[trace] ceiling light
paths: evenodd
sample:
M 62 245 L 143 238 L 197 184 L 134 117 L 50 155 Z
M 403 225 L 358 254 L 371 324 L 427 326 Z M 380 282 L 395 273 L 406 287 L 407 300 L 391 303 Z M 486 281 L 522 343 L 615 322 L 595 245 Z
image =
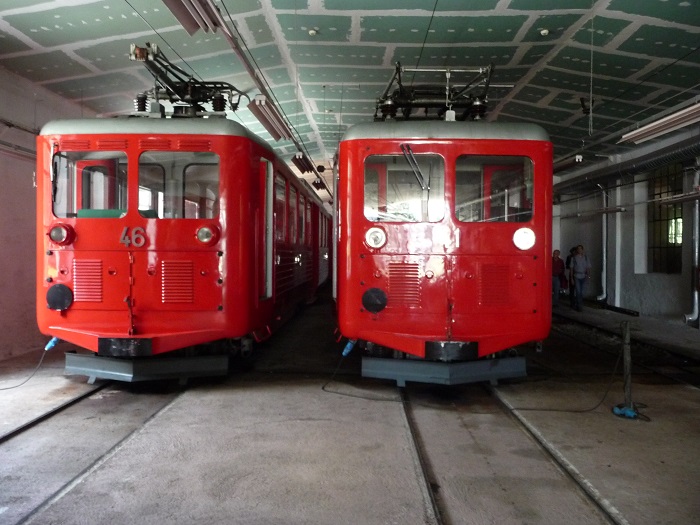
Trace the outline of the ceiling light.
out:
M 269 104 L 265 95 L 257 95 L 254 99 L 247 107 L 271 135 L 276 142 L 281 139 L 292 140 L 292 132 L 286 122 L 279 114 L 275 107 Z
M 700 121 L 700 102 L 696 101 L 694 104 L 644 126 L 623 135 L 621 139 L 618 143 L 625 142 L 631 142 L 639 144 Z

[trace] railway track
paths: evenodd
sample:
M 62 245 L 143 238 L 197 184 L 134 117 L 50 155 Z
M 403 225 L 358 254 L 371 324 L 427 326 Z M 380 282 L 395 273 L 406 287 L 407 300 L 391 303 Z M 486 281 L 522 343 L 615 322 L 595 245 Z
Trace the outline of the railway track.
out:
M 4 434 L 0 439 L 0 479 L 4 479 L 0 523 L 19 524 L 32 523 L 41 512 L 68 492 L 112 456 L 127 442 L 135 436 L 158 414 L 168 407 L 179 396 L 178 392 L 144 395 L 130 390 L 128 385 L 107 382 L 74 397 L 58 406 Z
M 106 382 L 95 387 L 72 398 L 49 410 L 44 413 L 29 420 L 21 424 L 15 428 L 1 435 L 0 436 L 0 446 L 7 441 L 18 436 L 39 424 L 46 421 L 60 413 L 64 410 L 91 396 L 97 392 L 109 386 L 112 382 Z

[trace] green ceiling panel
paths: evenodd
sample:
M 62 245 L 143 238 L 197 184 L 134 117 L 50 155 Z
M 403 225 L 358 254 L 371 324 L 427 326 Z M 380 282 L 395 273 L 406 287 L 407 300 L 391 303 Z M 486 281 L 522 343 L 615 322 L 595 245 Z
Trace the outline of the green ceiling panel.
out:
M 526 86 L 518 92 L 518 99 L 531 104 L 537 104 L 541 100 L 551 93 L 545 89 L 542 89 L 531 86 Z
M 593 45 L 601 47 L 608 44 L 624 29 L 630 25 L 630 21 L 597 16 L 593 18 L 593 29 L 591 32 L 591 21 L 586 22 L 585 26 L 578 30 L 572 39 L 579 43 L 589 45 L 591 44 L 591 33 L 593 33 Z
M 285 38 L 292 42 L 314 42 L 320 46 L 322 42 L 339 41 L 346 41 L 349 39 L 351 20 L 351 16 L 310 15 L 280 14 L 277 18 Z M 315 29 L 319 32 L 316 36 L 312 36 L 307 32 L 311 29 Z
M 689 88 L 687 89 L 697 88 L 700 80 L 700 67 L 673 64 L 666 66 L 659 67 L 656 71 L 644 76 L 644 81 L 651 84 L 668 85 L 680 88 Z
M 509 3 L 509 8 L 513 10 L 531 10 L 544 11 L 575 10 L 587 10 L 592 7 L 591 0 L 513 0 Z
M 108 73 L 101 75 L 93 75 L 88 78 L 77 80 L 69 80 L 44 84 L 45 87 L 66 98 L 74 100 L 80 100 L 84 98 L 102 97 L 106 92 L 113 92 L 136 93 L 147 87 L 147 85 L 138 86 L 137 77 L 123 73 Z
M 700 43 L 700 31 L 692 32 L 681 29 L 660 27 L 645 25 L 640 28 L 620 46 L 618 50 L 654 57 L 659 57 L 677 60 L 677 59 L 700 64 L 700 54 L 696 51 Z
M 274 41 L 274 37 L 265 19 L 264 15 L 257 15 L 246 18 L 246 23 L 255 40 L 256 45 L 267 44 Z
M 116 37 L 141 31 L 152 31 L 151 27 L 180 27 L 179 23 L 164 4 L 156 3 L 151 7 L 143 8 L 137 13 L 132 10 L 127 3 L 100 3 L 75 6 L 62 6 L 41 12 L 35 16 L 15 15 L 8 15 L 3 18 L 14 28 L 27 35 L 42 46 L 51 47 L 66 44 L 80 40 L 103 39 L 109 37 Z
M 3 54 L 7 54 L 26 50 L 31 49 L 27 45 L 20 40 L 14 36 L 3 31 L 0 31 L 0 52 Z
M 535 64 L 544 58 L 554 49 L 554 45 L 533 45 L 526 49 L 526 50 L 519 62 L 519 65 L 523 66 Z
M 304 10 L 308 8 L 308 0 L 271 0 L 272 7 L 275 9 L 279 9 L 284 10 L 284 9 L 293 10 Z
M 299 78 L 302 82 L 325 83 L 333 83 L 337 84 L 346 83 L 350 83 L 357 84 L 369 82 L 386 84 L 391 75 L 383 68 L 366 68 L 350 67 L 346 68 L 337 66 L 315 67 L 303 66 L 298 69 Z
M 624 100 L 640 100 L 654 92 L 656 88 L 625 81 L 604 79 L 593 77 L 593 88 L 594 98 L 620 98 Z M 591 80 L 589 76 L 573 74 L 547 68 L 536 75 L 530 82 L 534 85 L 550 89 L 557 88 L 577 92 L 583 95 L 589 93 Z
M 341 116 L 341 123 L 346 126 L 350 126 L 355 124 L 364 123 L 372 120 L 366 115 L 359 115 L 345 114 Z
M 327 100 L 349 101 L 354 100 L 370 100 L 374 101 L 381 94 L 389 80 L 391 74 L 388 74 L 383 85 L 379 84 L 371 85 L 360 85 L 357 83 L 342 83 L 324 86 L 321 84 L 305 84 L 303 87 L 304 96 L 308 98 L 321 99 L 325 96 Z
M 227 10 L 223 11 L 225 15 L 228 14 L 234 15 L 248 13 L 252 11 L 256 11 L 262 8 L 260 0 L 237 0 L 234 2 L 229 1 L 221 3 L 223 4 Z
M 518 48 L 514 46 L 482 46 L 477 45 L 473 46 L 446 47 L 438 46 L 422 48 L 416 47 L 397 47 L 391 59 L 392 63 L 399 62 L 406 67 L 415 67 L 419 60 L 419 67 L 427 67 L 444 68 L 448 67 L 465 68 L 472 68 L 485 67 L 492 63 L 496 65 L 507 64 L 512 60 Z
M 556 57 L 549 61 L 549 66 L 567 70 L 590 74 L 592 68 L 593 75 L 601 75 L 611 77 L 627 78 L 637 73 L 649 64 L 649 60 L 605 53 L 595 50 L 592 55 L 590 49 L 586 49 L 575 47 L 566 47 L 559 52 Z
M 504 113 L 534 121 L 552 121 L 557 122 L 565 120 L 569 117 L 569 113 L 567 112 L 554 109 L 537 107 L 538 106 L 524 104 L 517 102 L 510 102 L 504 107 L 503 111 Z
M 0 59 L 0 65 L 13 72 L 34 82 L 42 82 L 49 81 L 57 75 L 68 76 L 86 75 L 90 72 L 87 68 L 72 59 L 60 50 L 37 55 Z
M 5 10 L 12 10 L 12 11 L 25 8 L 44 3 L 47 1 L 45 0 L 2 0 L 2 9 Z
M 685 1 L 649 0 L 611 0 L 608 9 L 612 11 L 621 11 L 631 15 L 657 18 L 681 24 L 686 24 L 690 26 L 700 26 L 700 7 L 696 0 Z
M 428 17 L 408 16 L 366 16 L 361 19 L 361 42 L 383 42 L 390 43 L 401 42 L 422 45 L 424 41 L 428 44 L 444 44 L 457 43 L 463 45 L 476 42 L 496 42 L 511 43 L 520 29 L 527 20 L 527 16 L 515 15 L 498 17 L 482 16 L 457 16 L 453 17 L 435 16 L 432 20 Z
M 286 67 L 275 67 L 277 68 L 268 69 L 264 71 L 264 78 L 273 85 L 282 85 L 289 84 L 293 83 L 293 82 Z
M 495 8 L 499 0 L 470 0 L 467 2 L 464 0 L 441 0 L 438 2 L 431 2 L 424 0 L 404 0 L 393 6 L 388 6 L 386 2 L 374 0 L 324 0 L 325 8 L 329 10 L 348 10 L 348 8 L 361 11 L 370 10 L 377 10 L 386 11 L 391 9 L 412 10 L 424 10 L 430 12 L 435 8 L 436 12 L 445 11 L 474 11 L 491 10 Z
M 251 50 L 251 53 L 257 66 L 264 69 L 278 67 L 282 64 L 282 58 L 276 45 L 266 45 L 264 46 L 255 48 Z M 229 54 L 238 61 L 238 59 L 234 52 L 232 50 Z
M 560 39 L 565 32 L 575 23 L 579 21 L 583 15 L 565 14 L 561 15 L 542 15 L 537 20 L 529 29 L 523 39 L 526 42 L 534 42 L 538 43 L 551 41 Z M 541 33 L 542 30 L 546 30 L 550 33 L 544 37 Z
M 244 73 L 245 69 L 236 56 L 229 52 L 221 55 L 198 59 L 187 59 L 188 68 L 180 63 L 178 65 L 187 71 L 195 71 L 196 77 L 208 81 L 222 80 L 225 77 Z
M 383 61 L 384 48 L 380 48 L 371 46 L 351 46 L 307 44 L 299 44 L 289 46 L 291 56 L 295 64 L 300 65 L 324 63 L 328 63 L 341 64 L 349 66 L 366 65 L 381 65 Z

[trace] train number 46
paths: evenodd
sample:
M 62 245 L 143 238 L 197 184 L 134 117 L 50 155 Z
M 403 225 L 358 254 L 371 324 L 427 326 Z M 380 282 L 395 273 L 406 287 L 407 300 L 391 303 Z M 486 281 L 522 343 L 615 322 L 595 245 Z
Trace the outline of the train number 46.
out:
M 144 246 L 147 240 L 144 228 L 140 227 L 135 227 L 129 233 L 129 227 L 124 227 L 121 234 L 119 242 L 127 247 L 133 246 L 134 247 L 139 248 Z

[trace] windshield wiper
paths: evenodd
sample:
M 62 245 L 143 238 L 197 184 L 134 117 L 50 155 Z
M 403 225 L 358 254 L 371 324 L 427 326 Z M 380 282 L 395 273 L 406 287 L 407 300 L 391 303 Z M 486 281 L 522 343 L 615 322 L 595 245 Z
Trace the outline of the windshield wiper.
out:
M 423 191 L 430 190 L 429 181 L 427 181 L 422 172 L 416 160 L 413 152 L 409 144 L 401 144 L 400 147 L 407 161 L 418 181 Z

